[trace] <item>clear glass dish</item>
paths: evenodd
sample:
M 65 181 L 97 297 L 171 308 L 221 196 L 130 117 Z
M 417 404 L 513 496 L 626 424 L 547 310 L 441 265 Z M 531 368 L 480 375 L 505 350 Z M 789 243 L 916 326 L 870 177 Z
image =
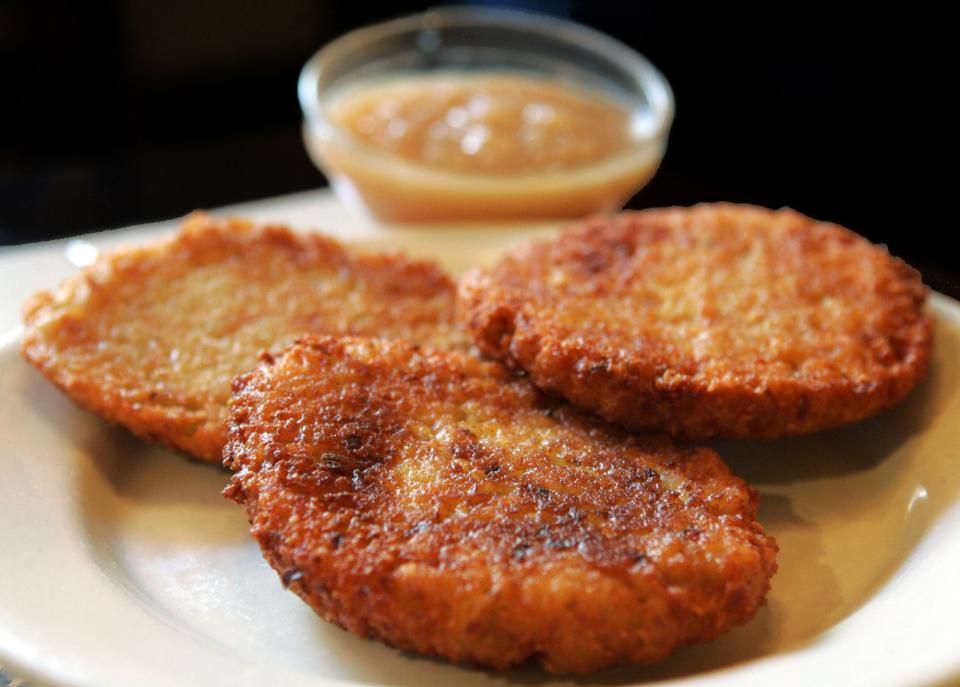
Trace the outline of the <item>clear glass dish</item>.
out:
M 492 8 L 444 8 L 356 30 L 326 45 L 308 61 L 301 73 L 297 90 L 305 118 L 303 130 L 307 151 L 344 201 L 388 222 L 410 222 L 575 217 L 619 208 L 654 175 L 663 157 L 674 110 L 673 96 L 667 81 L 646 59 L 618 41 L 584 26 L 547 16 Z M 453 171 L 401 156 L 365 143 L 330 119 L 331 104 L 349 88 L 430 74 L 470 75 L 501 73 L 517 74 L 571 87 L 577 91 L 598 94 L 618 104 L 628 115 L 628 134 L 622 150 L 583 166 L 503 173 Z

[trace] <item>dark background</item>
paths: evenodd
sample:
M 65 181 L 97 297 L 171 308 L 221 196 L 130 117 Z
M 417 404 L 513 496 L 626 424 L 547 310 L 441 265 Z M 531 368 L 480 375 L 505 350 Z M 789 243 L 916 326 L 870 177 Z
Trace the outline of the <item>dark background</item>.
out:
M 317 187 L 325 182 L 306 157 L 301 144 L 295 85 L 300 66 L 320 45 L 353 27 L 427 7 L 423 3 L 399 2 L 384 6 L 355 0 L 246 2 L 241 0 L 70 2 L 0 0 L 0 245 L 21 243 L 184 214 L 190 210 Z M 633 208 L 723 199 L 792 208 L 847 225 L 916 265 L 934 288 L 960 296 L 960 263 L 944 247 L 953 228 L 953 136 L 937 122 L 945 108 L 942 94 L 956 83 L 949 21 L 908 5 L 841 15 L 834 6 L 794 5 L 707 9 L 675 2 L 633 3 L 561 2 L 542 0 L 508 4 L 572 18 L 610 34 L 637 48 L 664 72 L 677 94 L 677 116 L 661 173 L 630 203 Z

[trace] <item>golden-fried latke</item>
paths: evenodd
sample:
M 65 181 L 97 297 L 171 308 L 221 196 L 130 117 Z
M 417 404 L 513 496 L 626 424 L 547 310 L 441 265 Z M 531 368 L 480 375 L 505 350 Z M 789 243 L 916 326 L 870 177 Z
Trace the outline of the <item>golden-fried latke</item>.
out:
M 55 292 L 39 292 L 25 304 L 22 354 L 78 404 L 146 438 L 219 464 L 228 426 L 228 403 L 233 377 L 255 366 L 258 352 L 286 346 L 299 335 L 312 332 L 404 337 L 438 346 L 467 346 L 454 321 L 454 284 L 437 266 L 399 256 L 361 254 L 319 235 L 298 235 L 278 226 L 255 227 L 241 220 L 215 220 L 201 213 L 188 218 L 181 233 L 149 246 L 117 250 L 64 282 Z
M 864 419 L 900 401 L 927 372 L 932 338 L 932 321 L 924 310 L 926 291 L 916 271 L 884 250 L 840 226 L 816 221 L 788 209 L 773 211 L 745 205 L 707 204 L 686 208 L 651 210 L 589 220 L 551 241 L 528 245 L 502 259 L 497 265 L 467 274 L 460 283 L 460 315 L 483 352 L 528 372 L 535 384 L 632 429 L 665 431 L 686 440 L 717 436 L 767 438 L 805 433 Z
M 500 366 L 457 352 L 429 352 L 398 341 L 309 337 L 236 381 L 225 465 L 236 472 L 226 494 L 247 507 L 255 538 L 283 581 L 323 617 L 362 637 L 375 637 L 400 648 L 500 670 L 532 657 L 553 672 L 583 672 L 614 664 L 659 660 L 675 647 L 712 638 L 752 617 L 762 603 L 775 569 L 776 545 L 755 520 L 756 494 L 730 472 L 711 449 L 679 449 L 666 438 L 635 438 L 538 391 Z

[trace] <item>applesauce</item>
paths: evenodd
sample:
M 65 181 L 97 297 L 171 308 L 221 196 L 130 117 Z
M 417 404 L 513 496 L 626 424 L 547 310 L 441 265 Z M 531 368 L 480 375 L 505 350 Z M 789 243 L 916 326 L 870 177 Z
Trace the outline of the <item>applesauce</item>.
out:
M 331 132 L 306 131 L 307 147 L 340 192 L 359 201 L 382 220 L 400 222 L 443 220 L 573 217 L 618 208 L 653 176 L 663 153 L 664 139 L 646 140 L 629 108 L 605 93 L 551 78 L 504 71 L 455 72 L 441 71 L 372 80 L 329 92 L 323 107 Z

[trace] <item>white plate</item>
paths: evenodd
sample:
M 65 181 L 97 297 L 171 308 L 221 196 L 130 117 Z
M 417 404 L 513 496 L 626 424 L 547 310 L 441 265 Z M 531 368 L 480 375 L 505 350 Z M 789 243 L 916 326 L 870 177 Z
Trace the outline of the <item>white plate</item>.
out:
M 219 495 L 227 473 L 148 445 L 74 407 L 19 358 L 16 331 L 0 344 L 0 667 L 34 685 L 327 685 L 331 684 L 422 685 L 552 684 L 553 679 L 533 669 L 500 675 L 416 657 L 353 637 L 323 622 L 281 586 L 248 535 L 245 512 Z M 769 603 L 751 623 L 708 645 L 682 649 L 658 666 L 617 669 L 561 683 L 631 684 L 659 680 L 679 685 L 914 685 L 960 681 L 960 581 L 960 303 L 935 295 L 931 304 L 939 322 L 932 375 L 897 409 L 858 425 L 805 438 L 763 443 L 729 442 L 717 446 L 732 468 L 761 491 L 760 519 L 782 546 Z M 454 270 L 491 255 L 520 236 L 519 231 L 474 230 L 355 232 L 363 241 L 436 255 Z M 70 268 L 62 256 L 62 243 L 21 252 L 17 270 L 49 285 Z M 91 238 L 94 246 L 117 243 L 117 234 Z M 141 237 L 167 225 L 134 233 Z M 341 237 L 353 230 L 340 224 Z

